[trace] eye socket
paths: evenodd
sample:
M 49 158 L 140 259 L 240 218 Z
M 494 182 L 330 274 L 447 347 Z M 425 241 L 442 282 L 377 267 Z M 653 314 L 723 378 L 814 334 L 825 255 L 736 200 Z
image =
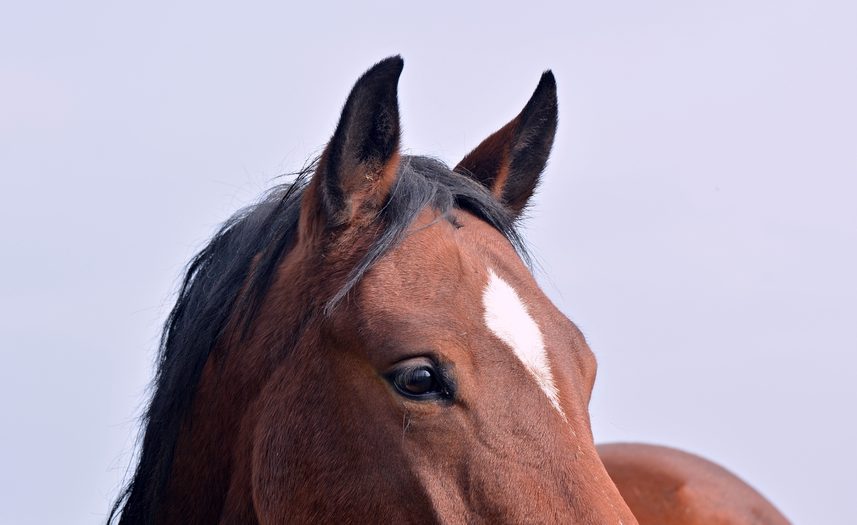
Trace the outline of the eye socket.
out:
M 400 365 L 387 376 L 389 380 L 399 394 L 410 399 L 419 400 L 427 400 L 450 399 L 451 391 L 442 375 L 431 361 L 423 357 Z

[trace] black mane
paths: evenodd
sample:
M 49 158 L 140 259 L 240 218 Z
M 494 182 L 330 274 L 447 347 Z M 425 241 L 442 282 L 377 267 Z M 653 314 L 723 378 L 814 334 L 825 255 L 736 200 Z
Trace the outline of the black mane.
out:
M 167 318 L 161 339 L 150 404 L 142 419 L 142 443 L 136 470 L 112 508 L 108 524 L 120 516 L 120 523 L 150 523 L 154 520 L 172 468 L 174 450 L 182 421 L 190 409 L 203 367 L 236 308 L 245 323 L 249 323 L 269 287 L 283 256 L 291 247 L 298 223 L 301 198 L 316 165 L 312 163 L 296 175 L 292 182 L 275 187 L 261 201 L 238 212 L 225 223 L 209 242 L 189 263 L 175 305 Z M 529 260 L 515 226 L 515 218 L 480 184 L 468 176 L 454 172 L 441 162 L 427 157 L 403 156 L 397 178 L 388 201 L 377 217 L 384 227 L 365 255 L 336 293 L 327 303 L 323 313 L 329 313 L 348 293 L 375 262 L 399 242 L 418 213 L 426 206 L 431 206 L 451 221 L 449 213 L 453 208 L 467 210 L 492 226 L 509 240 L 525 260 Z M 245 285 L 249 293 L 238 294 Z M 255 267 L 251 274 L 251 265 L 257 256 Z

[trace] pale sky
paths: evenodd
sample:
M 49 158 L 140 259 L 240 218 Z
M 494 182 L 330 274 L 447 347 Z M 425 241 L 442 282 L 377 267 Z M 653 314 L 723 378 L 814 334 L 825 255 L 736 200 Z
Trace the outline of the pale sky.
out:
M 756 486 L 797 524 L 846 523 L 857 487 L 857 329 L 857 3 L 850 1 L 628 1 L 521 3 L 352 3 L 346 7 L 312 1 L 295 8 L 283 2 L 14 2 L 0 7 L 0 339 L 3 365 L 0 369 L 0 523 L 92 523 L 102 521 L 129 465 L 157 339 L 183 266 L 223 220 L 319 150 L 331 134 L 346 93 L 361 72 L 383 57 L 400 52 L 407 63 L 399 86 L 405 146 L 412 153 L 437 155 L 451 164 L 521 109 L 545 68 L 553 68 L 559 85 L 560 125 L 553 155 L 526 229 L 545 290 L 586 335 L 601 364 L 591 410 L 596 441 L 640 441 L 671 445 L 712 458 Z

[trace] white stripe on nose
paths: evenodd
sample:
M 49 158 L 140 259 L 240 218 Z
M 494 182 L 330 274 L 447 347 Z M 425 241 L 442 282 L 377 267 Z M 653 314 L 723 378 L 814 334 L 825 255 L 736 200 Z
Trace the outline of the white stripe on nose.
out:
M 483 294 L 484 316 L 487 327 L 501 340 L 509 346 L 535 380 L 560 415 L 565 419 L 565 415 L 559 403 L 558 394 L 547 357 L 542 334 L 538 325 L 527 310 L 526 306 L 513 288 L 489 268 L 489 279 Z

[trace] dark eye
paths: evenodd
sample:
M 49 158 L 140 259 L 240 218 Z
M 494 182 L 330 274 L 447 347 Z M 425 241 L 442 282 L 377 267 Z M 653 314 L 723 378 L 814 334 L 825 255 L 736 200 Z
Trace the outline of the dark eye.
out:
M 402 365 L 387 376 L 400 395 L 417 400 L 430 400 L 445 399 L 450 397 L 450 389 L 446 386 L 445 382 L 433 364 L 421 358 L 418 363 L 414 363 Z
M 438 391 L 440 390 L 440 386 L 436 377 L 432 369 L 424 366 L 423 367 L 407 369 L 396 376 L 395 384 L 398 389 L 404 393 L 412 395 L 419 396 Z

